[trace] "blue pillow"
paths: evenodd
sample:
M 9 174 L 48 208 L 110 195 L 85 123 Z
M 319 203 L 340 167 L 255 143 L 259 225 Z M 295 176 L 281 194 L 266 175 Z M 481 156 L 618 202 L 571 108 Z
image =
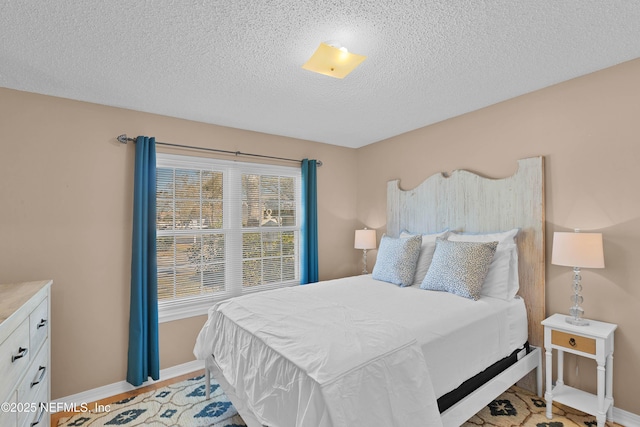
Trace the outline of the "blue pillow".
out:
M 417 235 L 412 237 L 400 239 L 387 236 L 383 236 L 381 240 L 375 265 L 372 274 L 374 279 L 392 283 L 403 287 L 412 285 L 418 258 L 420 254 L 422 239 L 422 235 Z
M 444 291 L 477 301 L 480 297 L 480 292 L 499 242 L 461 242 L 438 239 L 432 261 L 420 288 L 428 290 Z

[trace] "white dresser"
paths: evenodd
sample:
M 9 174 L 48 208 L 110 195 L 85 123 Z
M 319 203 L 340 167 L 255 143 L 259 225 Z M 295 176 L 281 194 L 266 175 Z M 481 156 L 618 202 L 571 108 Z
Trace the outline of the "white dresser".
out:
M 0 284 L 0 405 L 0 427 L 33 427 L 50 426 L 50 417 L 46 406 L 50 401 L 50 291 L 52 280 L 9 284 Z

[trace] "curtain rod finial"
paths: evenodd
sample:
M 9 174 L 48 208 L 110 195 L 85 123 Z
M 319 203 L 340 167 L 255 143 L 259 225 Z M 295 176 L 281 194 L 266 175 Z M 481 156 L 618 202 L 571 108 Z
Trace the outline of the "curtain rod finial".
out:
M 133 142 L 137 142 L 135 138 L 128 138 L 126 134 L 122 134 L 117 137 L 117 139 L 118 141 L 126 145 L 129 141 Z

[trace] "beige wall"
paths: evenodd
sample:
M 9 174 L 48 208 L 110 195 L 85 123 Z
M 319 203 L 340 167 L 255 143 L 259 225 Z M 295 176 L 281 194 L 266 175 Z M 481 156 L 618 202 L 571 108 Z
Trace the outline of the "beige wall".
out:
M 583 270 L 583 279 L 586 317 L 619 324 L 615 339 L 614 390 L 615 406 L 640 415 L 640 372 L 637 368 L 640 354 L 640 287 L 637 280 L 640 275 L 640 192 L 640 59 L 520 97 L 362 148 L 358 151 L 358 217 L 366 226 L 379 228 L 378 239 L 385 227 L 386 181 L 400 178 L 402 188 L 412 188 L 434 173 L 456 169 L 469 169 L 491 177 L 503 177 L 514 173 L 517 159 L 539 155 L 546 157 L 546 184 L 547 254 L 551 252 L 552 232 L 577 228 L 603 232 L 606 268 L 602 270 Z M 567 313 L 570 305 L 572 274 L 569 268 L 550 265 L 547 255 L 546 313 Z M 595 391 L 595 362 L 568 355 L 566 359 L 567 382 Z M 580 371 L 576 377 L 576 362 Z
M 57 398 L 125 379 L 126 366 L 133 160 L 133 145 L 123 146 L 114 139 L 120 133 L 151 135 L 163 141 L 299 158 L 306 157 L 321 159 L 325 164 L 319 171 L 320 272 L 322 280 L 359 273 L 361 254 L 353 250 L 353 229 L 363 225 L 385 231 L 386 180 L 400 178 L 402 187 L 411 188 L 433 173 L 463 168 L 496 177 L 512 175 L 517 158 L 546 155 L 547 247 L 549 254 L 552 232 L 576 227 L 604 232 L 606 269 L 583 271 L 586 316 L 617 323 L 614 386 L 615 406 L 640 415 L 640 378 L 636 366 L 640 349 L 640 331 L 637 312 L 640 307 L 640 288 L 633 279 L 640 276 L 640 197 L 636 188 L 640 178 L 640 59 L 371 145 L 357 150 L 343 148 L 4 89 L 0 91 L 0 283 L 54 278 L 52 323 L 53 397 Z M 205 316 L 161 324 L 160 333 L 162 369 L 194 359 L 190 350 Z M 571 276 L 568 268 L 547 265 L 547 313 L 568 312 Z M 595 383 L 593 362 L 567 356 L 568 382 L 593 390 Z M 377 253 L 369 253 L 370 270 Z M 574 375 L 577 362 L 580 376 Z
M 357 252 L 353 248 L 353 231 L 356 226 L 356 150 L 233 129 L 0 88 L 0 282 L 16 282 L 52 278 L 54 282 L 52 293 L 52 396 L 58 398 L 124 380 L 126 371 L 131 240 L 132 188 L 134 144 L 124 146 L 114 139 L 119 134 L 154 136 L 160 141 L 295 158 L 317 158 L 325 163 L 318 171 L 319 239 L 319 259 L 321 280 L 358 273 Z M 205 316 L 160 324 L 161 369 L 193 360 L 192 348 Z

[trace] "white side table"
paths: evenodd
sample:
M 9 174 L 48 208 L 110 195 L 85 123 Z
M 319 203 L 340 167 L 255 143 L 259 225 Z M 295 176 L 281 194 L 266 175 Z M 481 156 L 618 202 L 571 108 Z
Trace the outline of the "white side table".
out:
M 544 332 L 544 342 L 546 353 L 546 415 L 548 419 L 552 419 L 552 402 L 556 401 L 589 414 L 596 416 L 598 427 L 604 427 L 606 419 L 612 417 L 613 399 L 612 391 L 613 379 L 612 373 L 613 369 L 614 334 L 617 325 L 604 322 L 590 320 L 588 326 L 576 326 L 565 322 L 567 315 L 555 314 L 542 321 Z M 597 396 L 564 384 L 563 377 L 564 351 L 596 360 L 597 364 Z M 555 387 L 552 387 L 552 349 L 557 351 L 557 378 Z

